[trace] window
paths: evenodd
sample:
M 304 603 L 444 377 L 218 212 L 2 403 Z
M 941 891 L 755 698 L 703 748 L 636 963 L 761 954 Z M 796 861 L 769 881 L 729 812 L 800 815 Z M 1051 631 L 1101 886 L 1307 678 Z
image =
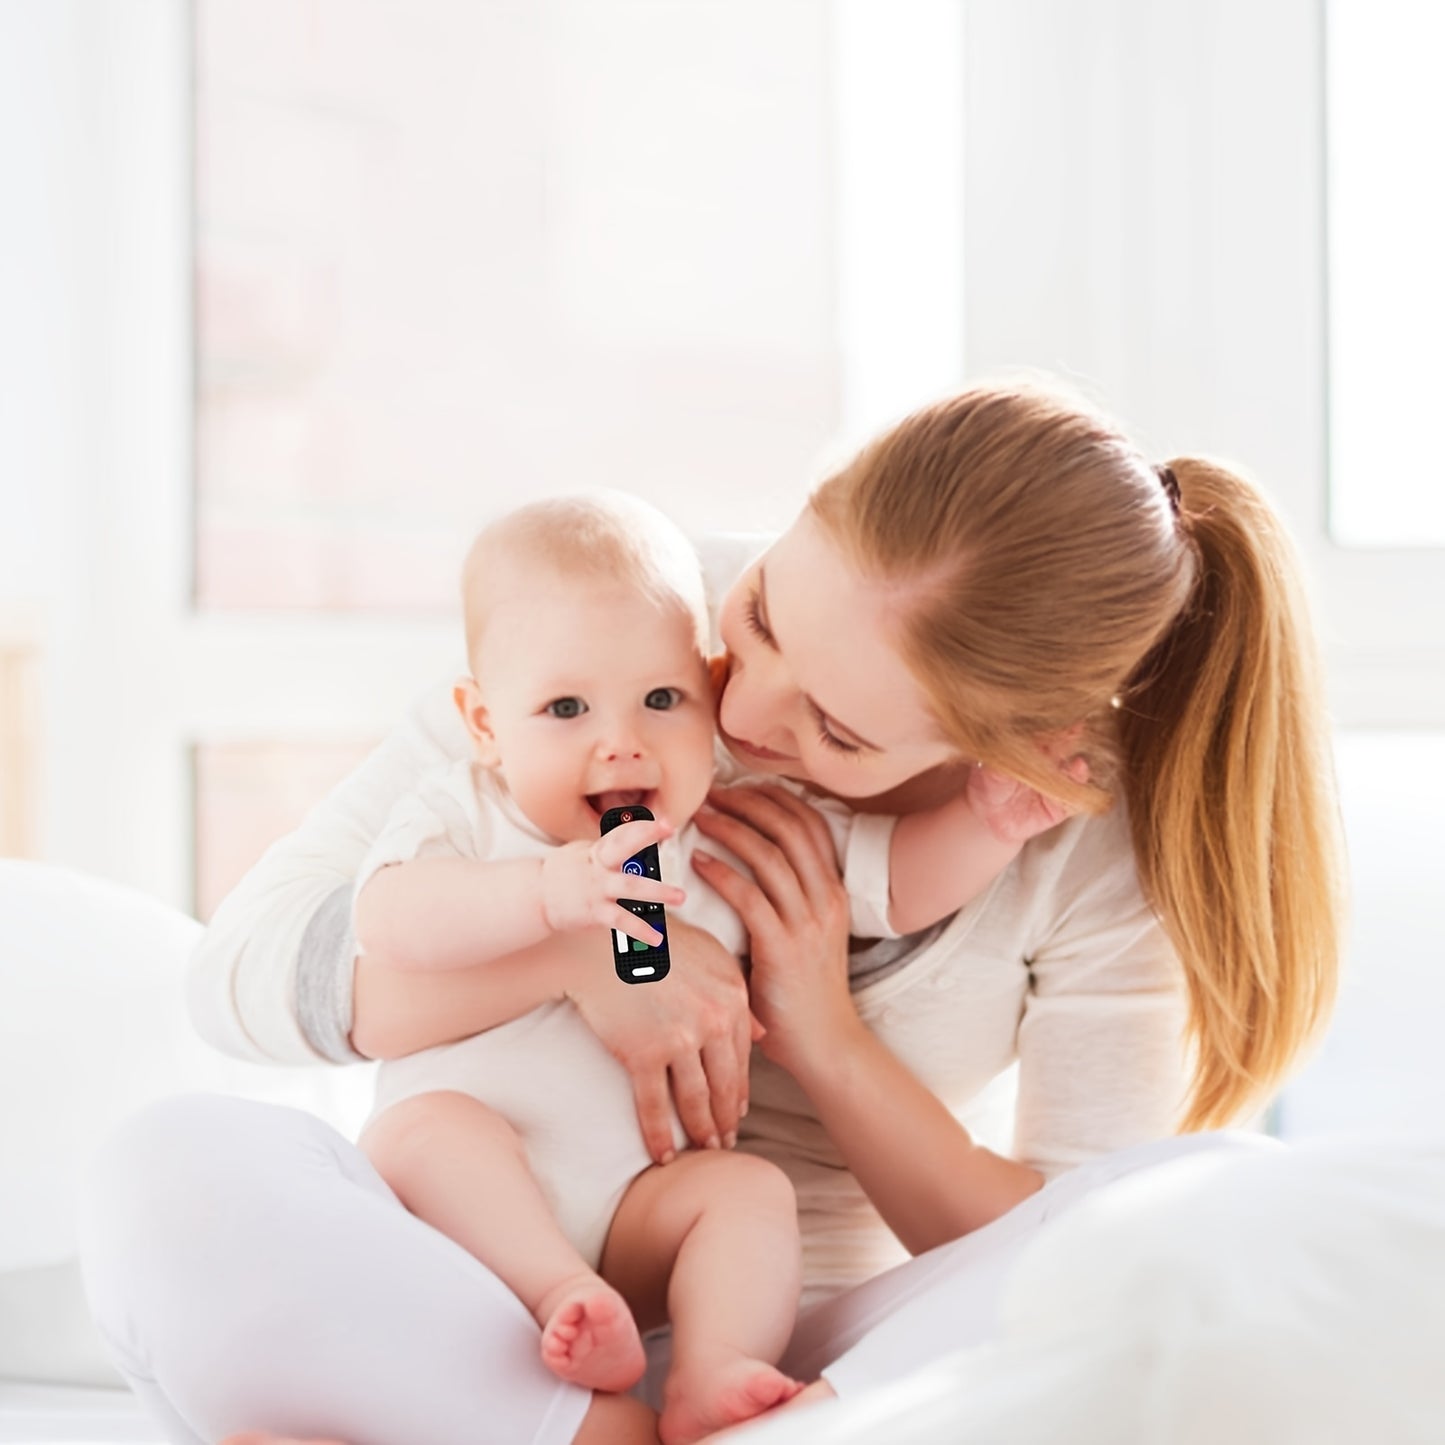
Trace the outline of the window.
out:
M 1445 57 L 1445 9 L 1413 0 L 1334 0 L 1328 5 L 1326 50 L 1330 469 L 1331 534 L 1341 545 L 1404 548 L 1445 547 L 1445 461 L 1441 460 L 1435 426 L 1445 392 L 1445 353 L 1438 341 L 1445 328 L 1445 202 L 1438 183 L 1445 132 L 1445 93 L 1437 82 Z

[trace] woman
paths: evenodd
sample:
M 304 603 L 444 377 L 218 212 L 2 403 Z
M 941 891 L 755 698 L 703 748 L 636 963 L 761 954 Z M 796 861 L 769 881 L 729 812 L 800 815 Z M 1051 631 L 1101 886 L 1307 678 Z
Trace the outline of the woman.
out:
M 1225 1124 L 1263 1103 L 1329 1014 L 1337 969 L 1341 864 L 1327 735 L 1312 641 L 1288 539 L 1255 488 L 1218 465 L 1182 459 L 1156 471 L 1112 425 L 1080 406 L 1034 390 L 978 387 L 907 418 L 815 490 L 797 523 L 731 585 L 719 617 L 727 653 L 718 720 L 731 750 L 751 769 L 784 774 L 925 831 L 935 810 L 960 805 L 977 761 L 1014 779 L 1021 827 L 1066 810 L 1077 815 L 1033 840 L 988 894 L 922 936 L 851 949 L 832 844 L 809 810 L 778 789 L 724 789 L 700 825 L 750 864 L 760 883 L 703 859 L 704 875 L 741 913 L 751 938 L 749 989 L 711 936 L 672 925 L 675 988 L 619 989 L 589 945 L 560 939 L 469 973 L 420 977 L 358 967 L 346 931 L 351 873 L 395 796 L 428 760 L 463 743 L 420 724 L 389 742 L 292 837 L 273 848 L 216 916 L 192 981 L 197 1020 L 224 1047 L 274 1058 L 392 1056 L 472 1033 L 565 994 L 632 1074 L 645 1138 L 662 1159 L 669 1087 L 692 1140 L 763 1153 L 793 1177 L 805 1242 L 805 1309 L 791 1364 L 829 1367 L 799 1402 L 872 1384 L 921 1302 L 947 1300 L 950 1329 L 907 1341 L 914 1364 L 988 1332 L 991 1279 L 1031 1229 L 1090 1184 L 1182 1146 L 1144 1142 Z M 129 1377 L 179 1441 L 248 1427 L 374 1441 L 510 1440 L 651 1441 L 655 1417 L 636 1399 L 582 1393 L 546 1374 L 527 1313 L 473 1258 L 405 1214 L 352 1148 L 307 1116 L 224 1100 L 181 1100 L 141 1118 L 111 1149 L 88 1211 L 86 1265 L 96 1314 Z M 976 1138 L 1013 1062 L 1020 1066 L 1010 1137 Z M 764 1031 L 748 1080 L 749 1008 Z M 922 1258 L 848 1295 L 909 1252 Z

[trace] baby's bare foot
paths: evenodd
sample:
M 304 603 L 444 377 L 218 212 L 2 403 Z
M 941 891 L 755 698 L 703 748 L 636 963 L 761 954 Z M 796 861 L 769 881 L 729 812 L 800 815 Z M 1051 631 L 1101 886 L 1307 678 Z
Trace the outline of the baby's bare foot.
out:
M 559 1377 L 592 1389 L 614 1392 L 626 1391 L 641 1378 L 645 1368 L 645 1358 L 637 1326 L 623 1298 L 599 1278 L 591 1275 L 562 1284 L 544 1299 L 542 1309 L 547 1312 L 541 1342 L 542 1361 Z
M 666 1383 L 658 1430 L 661 1445 L 689 1445 L 725 1427 L 747 1421 L 793 1398 L 805 1387 L 764 1361 L 741 1356 L 715 1364 L 706 1369 L 674 1370 Z

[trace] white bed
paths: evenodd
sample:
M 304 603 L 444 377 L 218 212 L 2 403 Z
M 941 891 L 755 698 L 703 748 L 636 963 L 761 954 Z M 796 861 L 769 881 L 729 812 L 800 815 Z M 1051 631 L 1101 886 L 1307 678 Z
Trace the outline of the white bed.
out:
M 775 1417 L 746 1432 L 749 1445 L 861 1445 L 885 1436 L 891 1445 L 1293 1445 L 1440 1445 L 1445 1426 L 1445 1130 L 1426 1140 L 1337 1139 L 1254 1155 L 1196 1155 L 1109 1185 L 1052 1225 L 1023 1256 L 1006 1286 L 1003 1339 L 944 1361 L 871 1396 Z M 82 1160 L 120 1118 L 149 1099 L 190 1088 L 214 1088 L 305 1106 L 349 1130 L 366 1110 L 366 1071 L 261 1069 L 227 1062 L 197 1042 L 184 1018 L 180 977 L 199 924 L 131 891 L 57 868 L 0 859 L 0 1155 L 8 1172 L 0 1197 L 0 1442 L 130 1442 L 159 1440 L 109 1367 L 86 1312 L 76 1267 L 71 1202 Z
M 367 1070 L 266 1068 L 226 1060 L 196 1038 L 185 1015 L 181 978 L 200 924 L 135 891 L 59 867 L 0 858 L 0 1160 L 5 1168 L 0 1194 L 0 1442 L 42 1441 L 109 1442 L 158 1440 L 106 1357 L 86 1310 L 77 1264 L 72 1202 L 85 1159 L 122 1117 L 151 1100 L 189 1089 L 212 1089 L 307 1107 L 344 1129 L 355 1129 L 370 1095 Z
M 142 1442 L 146 1445 L 165 1445 L 155 1427 L 145 1419 L 131 1394 L 122 1390 L 0 1382 L 0 1441 L 8 1445 L 30 1445 L 35 1442 L 64 1442 L 68 1445 L 110 1445 L 114 1442 Z

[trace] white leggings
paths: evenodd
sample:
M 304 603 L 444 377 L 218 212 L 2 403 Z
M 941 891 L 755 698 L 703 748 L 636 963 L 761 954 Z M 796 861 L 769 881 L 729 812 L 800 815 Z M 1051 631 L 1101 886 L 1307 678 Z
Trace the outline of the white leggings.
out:
M 96 1161 L 80 1205 L 82 1265 L 96 1322 L 124 1376 L 175 1445 L 213 1442 L 245 1428 L 334 1438 L 360 1445 L 563 1445 L 572 1440 L 590 1403 L 590 1392 L 557 1379 L 540 1362 L 538 1326 L 510 1290 L 464 1249 L 406 1212 L 363 1155 L 325 1123 L 300 1111 L 219 1096 L 189 1095 L 155 1105 L 130 1120 Z M 1042 1226 L 1095 1186 L 1192 1149 L 1259 1145 L 1250 1135 L 1199 1135 L 1131 1149 L 1063 1175 L 995 1223 L 894 1269 L 803 1316 L 782 1366 L 799 1378 L 825 1377 L 840 1396 L 851 1396 L 993 1335 L 999 1288 L 1017 1256 Z M 650 1340 L 653 1365 L 641 1390 L 655 1405 L 666 1345 Z

